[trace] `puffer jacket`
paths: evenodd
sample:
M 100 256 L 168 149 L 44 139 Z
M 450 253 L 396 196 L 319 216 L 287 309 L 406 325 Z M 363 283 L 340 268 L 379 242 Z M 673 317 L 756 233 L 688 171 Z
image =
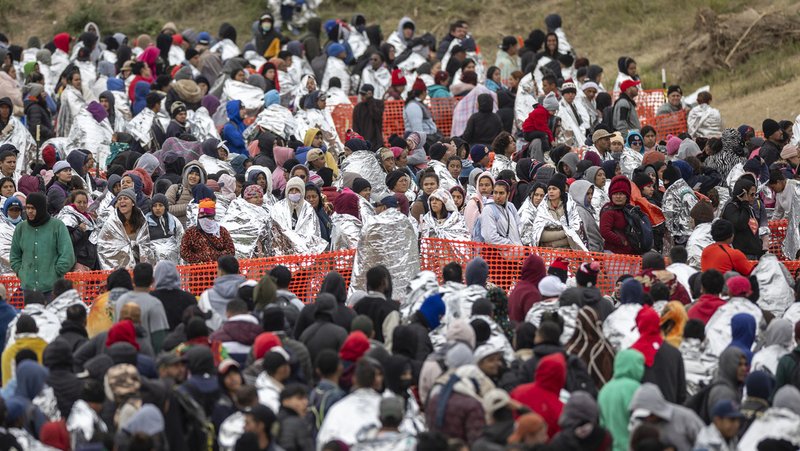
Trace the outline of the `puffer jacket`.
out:
M 186 214 L 187 206 L 193 198 L 192 187 L 188 181 L 188 175 L 190 170 L 194 167 L 198 168 L 200 172 L 200 179 L 199 183 L 206 184 L 207 176 L 203 166 L 196 162 L 190 162 L 184 168 L 182 174 L 182 182 L 180 185 L 176 184 L 169 187 L 165 195 L 170 202 L 169 212 L 181 221 L 185 227 L 187 220 Z

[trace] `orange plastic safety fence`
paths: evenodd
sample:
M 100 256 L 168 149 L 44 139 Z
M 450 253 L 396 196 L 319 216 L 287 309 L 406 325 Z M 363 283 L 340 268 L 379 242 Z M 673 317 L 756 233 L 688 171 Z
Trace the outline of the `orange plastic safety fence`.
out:
M 396 134 L 402 137 L 405 131 L 404 118 L 403 119 L 404 103 L 402 100 L 388 100 L 384 102 L 383 127 L 383 135 L 386 140 L 391 134 Z
M 656 113 L 659 107 L 665 103 L 664 91 L 659 89 L 654 90 L 641 90 L 635 99 L 637 114 L 642 125 L 652 125 L 656 130 L 658 140 L 666 139 L 667 134 L 679 135 L 678 134 L 687 132 L 686 119 L 686 112 L 682 111 L 666 115 L 658 116 Z M 619 92 L 615 92 L 611 95 L 614 101 L 619 97 Z
M 683 110 L 677 112 L 654 117 L 645 125 L 650 125 L 655 128 L 658 141 L 665 140 L 669 134 L 676 136 L 687 131 L 686 114 L 687 113 Z
M 788 225 L 788 221 L 784 219 L 784 220 L 769 221 L 770 235 L 769 251 L 782 259 L 786 258 L 783 254 L 782 249 L 782 245 L 786 235 L 786 230 Z
M 574 274 L 582 262 L 597 261 L 602 266 L 598 279 L 598 287 L 605 295 L 613 292 L 615 283 L 618 277 L 624 274 L 637 274 L 642 266 L 640 256 L 573 251 L 565 249 L 545 248 L 503 245 L 490 245 L 483 243 L 452 241 L 432 238 L 421 240 L 421 269 L 433 271 L 441 276 L 441 267 L 450 262 L 457 262 L 463 266 L 474 257 L 481 256 L 489 265 L 489 281 L 507 291 L 518 281 L 523 260 L 530 254 L 540 255 L 547 266 L 559 256 L 569 262 L 570 273 Z
M 451 132 L 453 113 L 455 107 L 461 98 L 459 96 L 454 98 L 436 98 L 430 99 L 430 109 L 435 123 L 440 134 L 444 137 L 449 137 Z
M 336 130 L 342 143 L 346 142 L 345 133 L 346 135 L 347 130 L 352 128 L 353 113 L 354 107 L 352 104 L 338 104 L 332 111 L 332 116 Z

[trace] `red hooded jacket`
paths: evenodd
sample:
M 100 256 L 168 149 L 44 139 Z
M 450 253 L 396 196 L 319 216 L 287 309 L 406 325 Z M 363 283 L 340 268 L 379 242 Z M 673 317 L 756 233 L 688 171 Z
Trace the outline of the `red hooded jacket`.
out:
M 550 142 L 555 141 L 549 126 L 550 112 L 546 110 L 542 104 L 539 104 L 529 115 L 523 123 L 522 128 L 523 132 L 528 132 L 537 131 L 546 133 Z
M 552 439 L 560 430 L 558 423 L 564 405 L 559 398 L 560 390 L 564 387 L 566 380 L 566 360 L 563 354 L 559 352 L 543 357 L 540 361 L 536 370 L 534 382 L 518 386 L 510 394 L 511 398 L 525 405 L 538 414 L 545 420 L 548 426 L 548 438 Z
M 720 298 L 719 296 L 710 294 L 703 294 L 697 301 L 688 311 L 688 319 L 698 319 L 706 325 L 717 309 L 726 303 Z
M 508 297 L 509 319 L 516 322 L 523 322 L 526 314 L 534 304 L 541 301 L 542 297 L 538 288 L 538 284 L 546 274 L 545 264 L 542 258 L 537 255 L 532 254 L 526 258 L 522 266 L 520 278 L 513 290 Z

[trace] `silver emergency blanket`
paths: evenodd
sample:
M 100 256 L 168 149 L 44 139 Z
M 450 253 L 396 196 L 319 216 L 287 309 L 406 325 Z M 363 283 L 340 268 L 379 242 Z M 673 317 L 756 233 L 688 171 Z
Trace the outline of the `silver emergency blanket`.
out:
M 137 232 L 133 241 L 129 238 L 117 214 L 111 214 L 101 230 L 98 239 L 97 251 L 102 270 L 112 270 L 120 268 L 132 269 L 139 262 L 155 263 L 149 235 L 149 230 L 146 221 Z M 139 259 L 135 259 L 138 253 Z
M 75 289 L 70 289 L 58 296 L 46 306 L 46 309 L 54 314 L 61 323 L 67 319 L 67 309 L 74 305 L 80 305 L 86 309 L 87 313 L 89 312 L 89 308 L 83 300 L 79 292 Z
M 296 225 L 292 228 L 292 206 L 288 199 L 283 199 L 275 204 L 271 212 L 270 231 L 272 238 L 272 248 L 274 255 L 285 255 L 306 254 L 315 255 L 323 252 L 329 243 L 321 237 L 318 216 L 309 203 L 301 199 L 296 211 L 297 215 Z
M 240 100 L 247 110 L 256 111 L 263 108 L 263 101 L 264 93 L 262 89 L 257 86 L 229 79 L 224 82 L 222 94 L 220 98 L 220 102 L 226 102 L 232 100 Z
M 162 174 L 166 172 L 164 161 L 168 155 L 176 155 L 184 158 L 186 164 L 198 160 L 202 153 L 201 142 L 189 141 L 184 141 L 174 137 L 165 140 L 161 150 L 155 152 L 154 154 L 160 163 L 159 168 Z
M 58 337 L 61 324 L 57 315 L 41 304 L 29 304 L 22 309 L 19 313 L 31 316 L 35 321 L 38 331 L 35 335 L 42 338 L 49 344 Z M 18 336 L 16 328 L 19 315 L 9 323 L 6 335 L 6 347 L 9 347 L 16 339 L 30 334 L 21 333 Z
M 115 118 L 115 122 L 112 126 L 115 132 L 124 132 L 128 122 L 132 119 L 133 115 L 130 106 L 129 99 L 126 93 L 121 91 L 111 91 L 114 98 Z
M 751 424 L 741 439 L 738 444 L 738 450 L 745 451 L 754 451 L 758 448 L 758 444 L 765 439 L 769 438 L 780 439 L 784 439 L 792 443 L 796 447 L 800 447 L 800 415 L 786 408 L 780 408 L 772 407 L 767 410 Z
M 231 165 L 228 161 L 224 161 L 207 155 L 201 155 L 198 160 L 207 174 L 215 174 L 221 171 L 225 172 L 231 175 L 235 175 L 236 172 L 233 169 Z
M 681 353 L 684 363 L 687 394 L 690 396 L 696 393 L 703 387 L 710 383 L 718 364 L 718 360 L 708 355 L 705 351 L 707 345 L 707 341 L 702 342 L 698 339 L 694 338 L 683 338 L 679 349 Z
M 315 128 L 323 131 L 323 139 L 329 150 L 337 154 L 342 152 L 344 148 L 330 112 L 326 110 L 312 109 L 307 110 L 302 110 L 297 113 L 295 117 L 297 122 L 296 136 L 303 137 L 310 128 Z
M 175 228 L 173 236 L 150 241 L 155 260 L 156 261 L 170 261 L 176 264 L 181 264 L 180 249 L 181 241 L 185 231 L 183 226 L 179 220 L 173 216 L 170 218 L 173 222 Z
M 629 348 L 639 337 L 639 333 L 636 324 L 636 317 L 642 306 L 637 303 L 630 303 L 621 305 L 605 319 L 602 326 L 603 334 L 617 352 L 621 350 Z
M 344 159 L 340 166 L 340 173 L 349 172 L 359 174 L 360 177 L 365 179 L 370 182 L 372 189 L 372 195 L 382 198 L 391 194 L 385 183 L 386 174 L 381 167 L 374 152 L 366 151 L 356 151 Z M 337 183 L 337 187 L 341 188 L 343 181 L 341 178 Z
M 531 234 L 533 246 L 538 246 L 541 235 L 545 228 L 559 228 L 564 230 L 567 236 L 577 248 L 576 250 L 588 251 L 579 234 L 582 224 L 576 205 L 571 198 L 566 201 L 565 210 L 566 214 L 557 221 L 552 217 L 549 211 L 546 198 L 538 205 L 536 216 L 533 222 Z M 568 217 L 569 223 L 566 222 Z
M 711 237 L 711 227 L 712 223 L 703 223 L 694 228 L 686 244 L 686 248 L 688 255 L 687 265 L 699 270 L 701 266 L 701 257 L 704 249 L 714 243 L 714 241 Z
M 508 365 L 515 360 L 514 350 L 505 334 L 496 322 L 491 317 L 484 315 L 474 315 L 469 318 L 469 322 L 476 320 L 483 320 L 490 326 L 491 334 L 486 344 L 490 344 L 497 349 L 502 349 L 504 359 Z
M 187 204 L 186 211 L 186 220 L 185 227 L 188 228 L 197 225 L 198 213 L 199 206 L 195 201 L 191 201 Z
M 256 126 L 264 130 L 271 132 L 276 135 L 288 140 L 291 135 L 294 135 L 297 128 L 297 123 L 291 111 L 285 107 L 277 104 L 273 104 L 258 114 L 252 127 L 254 130 Z M 247 134 L 249 129 L 244 132 Z
M 411 280 L 420 270 L 420 259 L 417 235 L 407 217 L 395 208 L 390 208 L 384 212 L 366 221 L 363 227 L 354 262 L 350 288 L 351 293 L 356 290 L 366 291 L 366 273 L 368 269 L 378 265 L 384 265 L 392 276 L 393 288 L 392 299 L 402 299 L 406 292 L 406 288 Z
M 114 210 L 114 201 L 115 197 L 108 187 L 105 192 L 94 202 L 90 205 L 89 210 L 95 212 L 96 216 L 95 224 L 97 229 L 100 230 L 110 215 Z
M 57 114 L 55 131 L 57 136 L 68 136 L 70 130 L 74 119 L 86 106 L 86 102 L 80 92 L 70 85 L 67 85 L 60 95 L 60 106 Z
M 191 110 L 187 111 L 187 119 L 188 131 L 197 138 L 200 143 L 210 138 L 221 139 L 216 127 L 208 111 L 205 107 L 201 107 L 194 111 Z
M 668 188 L 664 194 L 662 208 L 665 217 L 666 227 L 669 232 L 674 236 L 687 236 L 691 235 L 690 218 L 689 212 L 697 202 L 697 198 L 692 189 L 683 179 L 679 179 Z
M 800 319 L 800 301 L 795 303 L 791 304 L 783 314 L 782 317 L 789 320 L 793 323 L 791 324 L 796 324 Z
M 11 267 L 10 262 L 10 252 L 12 240 L 15 229 L 13 225 L 4 220 L 0 220 L 0 273 L 5 274 L 13 274 L 14 272 Z
M 358 194 L 358 199 L 359 215 L 363 223 L 377 214 L 372 204 L 366 199 L 362 196 Z M 377 195 L 370 196 L 378 202 L 383 196 Z
M 156 119 L 156 116 L 154 112 L 148 108 L 146 108 L 141 111 L 127 123 L 126 128 L 127 133 L 131 134 L 140 144 L 142 147 L 146 148 L 149 146 L 152 139 L 152 127 Z
M 559 306 L 558 299 L 547 301 L 535 302 L 526 315 L 525 321 L 534 325 L 538 328 L 540 324 L 543 314 L 549 312 L 557 312 L 564 321 L 564 328 L 560 337 L 560 342 L 565 343 L 571 339 L 576 327 L 577 317 L 579 308 L 577 305 Z
M 706 337 L 708 341 L 708 346 L 706 351 L 709 356 L 718 357 L 728 346 L 731 342 L 732 338 L 731 333 L 731 320 L 733 316 L 739 313 L 747 313 L 754 317 L 756 324 L 756 337 L 758 337 L 763 318 L 763 314 L 758 306 L 745 298 L 737 297 L 733 297 L 720 307 L 709 320 L 706 326 Z
M 30 162 L 35 160 L 37 153 L 37 146 L 34 138 L 27 129 L 17 118 L 12 115 L 6 128 L 0 132 L 0 145 L 5 144 L 11 144 L 15 146 L 20 153 L 18 157 L 15 172 L 16 177 L 29 171 L 28 166 Z
M 504 155 L 496 154 L 494 161 L 491 168 L 491 173 L 494 178 L 497 179 L 500 173 L 504 170 L 510 170 L 515 173 L 516 167 L 516 163 Z
M 788 220 L 785 236 L 781 249 L 785 257 L 790 259 L 794 259 L 800 249 L 800 184 L 795 183 L 793 184 L 787 184 L 787 189 L 794 186 L 794 191 L 790 205 L 789 211 L 785 212 Z
M 107 433 L 107 427 L 94 410 L 83 400 L 77 400 L 73 405 L 66 423 L 66 428 L 73 440 L 73 444 L 79 444 L 88 443 L 94 436 L 96 432 Z M 100 430 L 95 431 L 96 428 Z
M 66 227 L 77 228 L 82 224 L 85 224 L 89 233 L 89 242 L 96 245 L 98 241 L 98 228 L 95 222 L 82 214 L 69 205 L 65 205 L 61 210 L 56 217 L 63 222 Z
M 331 217 L 333 228 L 331 235 L 331 251 L 347 249 L 356 249 L 361 232 L 362 226 L 362 221 L 354 216 L 347 214 L 342 214 L 334 213 Z
M 401 298 L 400 312 L 403 319 L 408 321 L 415 312 L 418 311 L 425 299 L 432 295 L 437 293 L 440 289 L 437 281 L 437 277 L 435 273 L 431 271 L 424 270 L 419 272 L 414 278 L 410 280 L 406 288 L 407 295 Z
M 94 84 L 97 78 L 97 69 L 95 65 L 92 61 L 83 61 L 73 60 L 73 64 L 78 67 L 81 75 L 81 85 L 86 103 L 97 100 L 97 96 L 94 95 L 91 88 Z
M 223 39 L 217 43 L 209 49 L 210 52 L 219 53 L 223 61 L 239 56 L 241 54 L 241 50 L 239 48 L 234 42 L 229 39 Z
M 421 238 L 440 238 L 449 240 L 466 241 L 470 241 L 470 235 L 467 229 L 463 216 L 457 212 L 451 212 L 447 218 L 441 223 L 433 217 L 430 211 L 421 217 L 420 224 Z M 469 250 L 465 248 L 460 252 L 466 254 Z
M 757 303 L 760 308 L 770 312 L 779 317 L 794 301 L 794 290 L 788 281 L 793 281 L 794 279 L 787 269 L 778 259 L 774 254 L 768 253 L 760 258 L 756 266 L 751 273 L 751 276 L 755 276 L 758 280 L 759 292 L 760 296 Z
M 70 149 L 86 149 L 92 152 L 101 169 L 105 171 L 106 160 L 110 152 L 110 146 L 114 132 L 107 118 L 99 123 L 94 119 L 91 113 L 87 110 L 82 110 L 75 118 L 71 129 L 68 136 Z
M 625 147 L 621 155 L 619 162 L 620 167 L 622 174 L 631 179 L 635 169 L 642 165 L 643 155 L 638 152 L 631 149 L 627 147 Z
M 43 443 L 35 439 L 35 437 L 23 428 L 8 428 L 8 433 L 14 437 L 16 441 L 20 446 L 22 450 L 29 451 L 57 451 L 57 449 L 43 444 Z
M 522 125 L 538 103 L 538 88 L 532 73 L 527 73 L 520 81 L 518 88 L 514 106 L 514 130 L 521 130 Z
M 520 237 L 523 245 L 528 246 L 532 246 L 534 242 L 534 227 L 533 227 L 538 210 L 533 204 L 529 197 L 525 199 L 525 200 L 518 211 L 519 219 Z
M 439 289 L 446 307 L 446 312 L 443 323 L 448 324 L 457 319 L 466 319 L 470 317 L 474 303 L 482 299 L 486 299 L 487 291 L 483 286 L 477 285 L 471 285 L 467 286 L 457 282 L 447 282 Z
M 254 205 L 239 197 L 233 200 L 228 207 L 223 219 L 220 225 L 229 231 L 235 247 L 237 260 L 263 256 L 268 246 L 269 215 L 266 209 L 260 205 Z
M 220 451 L 234 451 L 236 443 L 243 433 L 245 426 L 245 413 L 237 411 L 226 418 L 220 425 L 218 437 L 218 443 Z
M 435 174 L 439 177 L 439 187 L 449 191 L 452 187 L 460 185 L 452 176 L 449 172 L 445 164 L 440 161 L 434 160 L 428 161 L 428 167 L 433 169 Z M 373 187 L 374 190 L 374 184 Z

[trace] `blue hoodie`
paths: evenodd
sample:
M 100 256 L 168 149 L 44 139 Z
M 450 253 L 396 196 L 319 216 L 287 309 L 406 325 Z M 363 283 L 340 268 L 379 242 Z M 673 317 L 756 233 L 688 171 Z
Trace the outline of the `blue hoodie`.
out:
M 747 313 L 738 313 L 731 318 L 731 328 L 732 340 L 729 346 L 738 348 L 744 352 L 749 366 L 753 355 L 751 349 L 755 339 L 756 322 L 753 316 Z
M 226 111 L 228 116 L 229 122 L 224 125 L 222 132 L 222 138 L 231 152 L 242 155 L 248 156 L 246 145 L 242 133 L 246 127 L 239 113 L 241 106 L 241 101 L 237 100 L 233 100 L 226 103 Z
M 25 360 L 16 367 L 16 374 L 17 386 L 13 398 L 23 403 L 27 412 L 33 400 L 43 389 L 49 372 L 46 368 L 32 360 Z M 38 407 L 33 407 L 33 418 L 28 419 L 34 423 L 35 430 L 30 432 L 37 436 L 42 426 L 47 420 L 45 416 Z
M 147 82 L 139 81 L 134 88 L 134 94 L 135 98 L 134 102 L 132 106 L 132 111 L 134 116 L 147 107 L 146 98 L 150 91 L 150 86 Z

